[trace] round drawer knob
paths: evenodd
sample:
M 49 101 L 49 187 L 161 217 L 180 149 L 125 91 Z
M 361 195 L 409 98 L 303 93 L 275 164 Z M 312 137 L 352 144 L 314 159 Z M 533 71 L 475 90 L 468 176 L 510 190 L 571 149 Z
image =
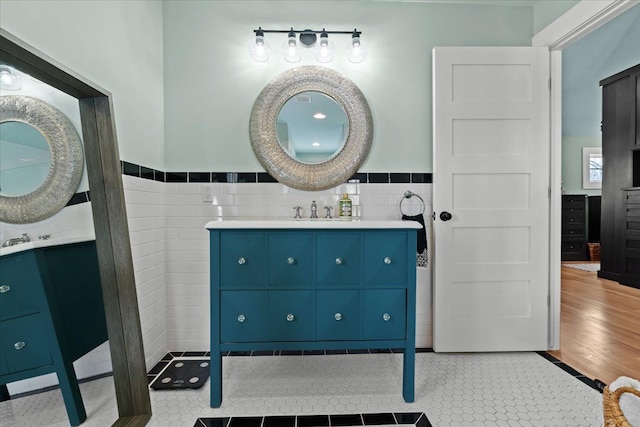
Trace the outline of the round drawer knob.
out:
M 292 314 L 287 314 L 286 319 L 288 322 L 292 322 L 295 318 L 296 317 Z
M 338 266 L 339 265 L 343 264 L 343 262 L 342 258 L 336 258 L 335 262 Z
M 0 293 L 6 293 L 10 291 L 11 289 L 12 288 L 8 285 L 4 285 L 0 286 Z
M 336 313 L 334 317 L 336 321 L 340 321 L 342 318 L 342 314 L 340 313 Z
M 243 265 L 246 263 L 246 259 L 244 257 L 240 257 L 239 259 L 238 257 L 238 264 Z
M 21 342 L 17 342 L 14 344 L 14 348 L 17 350 L 20 350 L 24 348 L 26 344 L 24 343 L 26 342 L 19 341 Z
M 384 321 L 389 321 L 391 318 L 390 314 L 386 313 L 384 313 L 382 317 Z
M 295 263 L 295 259 L 293 257 L 289 257 L 287 260 L 287 264 L 292 265 Z
M 383 261 L 384 261 L 384 263 L 388 265 L 392 263 L 392 261 L 390 257 L 385 257 Z
M 237 317 L 238 322 L 242 323 L 242 321 L 243 323 L 246 319 L 245 315 L 241 314 Z

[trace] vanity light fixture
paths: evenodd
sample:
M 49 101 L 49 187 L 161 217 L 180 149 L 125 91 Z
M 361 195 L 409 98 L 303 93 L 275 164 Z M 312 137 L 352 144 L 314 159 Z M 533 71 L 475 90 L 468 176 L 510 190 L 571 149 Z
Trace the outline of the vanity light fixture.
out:
M 314 48 L 316 60 L 321 63 L 328 63 L 332 61 L 334 56 L 335 50 L 334 44 L 329 38 L 329 34 L 338 34 L 351 35 L 351 39 L 346 47 L 346 55 L 349 61 L 353 63 L 360 63 L 366 58 L 368 50 L 361 40 L 361 32 L 356 29 L 352 31 L 329 31 L 324 28 L 321 30 L 313 30 L 309 29 L 301 30 L 296 30 L 292 27 L 287 30 L 270 30 L 260 28 L 253 30 L 255 36 L 251 41 L 249 49 L 251 57 L 255 60 L 261 62 L 268 61 L 270 52 L 269 42 L 265 39 L 265 33 L 280 33 L 287 34 L 287 38 L 283 43 L 281 51 L 285 61 L 293 63 L 301 61 L 304 48 Z

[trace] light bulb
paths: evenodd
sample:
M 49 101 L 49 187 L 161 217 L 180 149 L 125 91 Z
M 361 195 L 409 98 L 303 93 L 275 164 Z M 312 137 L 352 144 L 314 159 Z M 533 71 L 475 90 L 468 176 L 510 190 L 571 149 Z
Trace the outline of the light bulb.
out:
M 264 33 L 260 28 L 256 32 L 255 38 L 252 38 L 249 48 L 250 55 L 255 61 L 262 62 L 268 61 L 270 53 L 270 45 L 268 41 L 264 38 Z
M 7 90 L 18 90 L 22 88 L 21 81 L 21 77 L 16 70 L 10 67 L 5 65 L 0 65 L 0 88 Z
M 358 63 L 362 62 L 366 58 L 368 51 L 367 47 L 362 42 L 359 36 L 359 32 L 354 31 L 353 35 L 351 40 L 347 46 L 347 52 L 346 54 L 349 61 L 353 63 Z
M 292 31 L 288 33 L 288 38 L 283 44 L 282 49 L 282 53 L 285 61 L 292 63 L 299 62 L 302 58 L 302 50 L 296 41 L 296 34 Z
M 320 38 L 319 42 L 316 48 L 316 60 L 321 63 L 327 63 L 332 61 L 335 48 L 333 43 L 329 40 L 327 32 L 323 28 Z

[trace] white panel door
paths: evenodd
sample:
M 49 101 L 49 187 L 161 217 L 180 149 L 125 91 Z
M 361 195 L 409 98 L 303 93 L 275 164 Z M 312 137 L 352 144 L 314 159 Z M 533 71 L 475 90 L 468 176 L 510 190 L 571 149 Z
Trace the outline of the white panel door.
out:
M 549 275 L 548 271 L 550 150 L 549 143 L 549 54 L 546 48 L 516 47 L 446 47 L 433 50 L 434 138 L 434 263 L 434 351 L 444 352 L 547 350 Z

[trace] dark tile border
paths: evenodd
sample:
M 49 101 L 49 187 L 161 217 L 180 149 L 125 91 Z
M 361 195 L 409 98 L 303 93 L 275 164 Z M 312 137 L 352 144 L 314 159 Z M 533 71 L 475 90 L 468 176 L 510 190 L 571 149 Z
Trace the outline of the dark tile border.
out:
M 418 427 L 433 427 L 425 413 L 421 412 L 389 413 L 367 413 L 345 414 L 315 415 L 268 416 L 260 417 L 234 417 L 198 418 L 193 427 L 307 427 L 340 426 L 344 427 L 363 426 L 409 424 Z
M 559 368 L 563 370 L 590 387 L 602 393 L 604 388 L 606 384 L 601 381 L 597 379 L 591 379 L 587 377 L 575 369 L 563 362 L 556 358 L 552 355 L 545 351 L 538 351 L 536 353 L 552 363 Z
M 274 183 L 278 181 L 267 172 L 224 172 L 174 171 L 168 172 L 157 170 L 125 161 L 121 161 L 121 172 L 125 175 L 164 182 L 179 183 Z M 360 183 L 377 183 L 381 184 L 392 183 L 432 183 L 433 178 L 431 173 L 389 172 L 368 172 L 370 173 L 359 172 L 354 175 L 348 180 L 349 182 L 356 181 Z

